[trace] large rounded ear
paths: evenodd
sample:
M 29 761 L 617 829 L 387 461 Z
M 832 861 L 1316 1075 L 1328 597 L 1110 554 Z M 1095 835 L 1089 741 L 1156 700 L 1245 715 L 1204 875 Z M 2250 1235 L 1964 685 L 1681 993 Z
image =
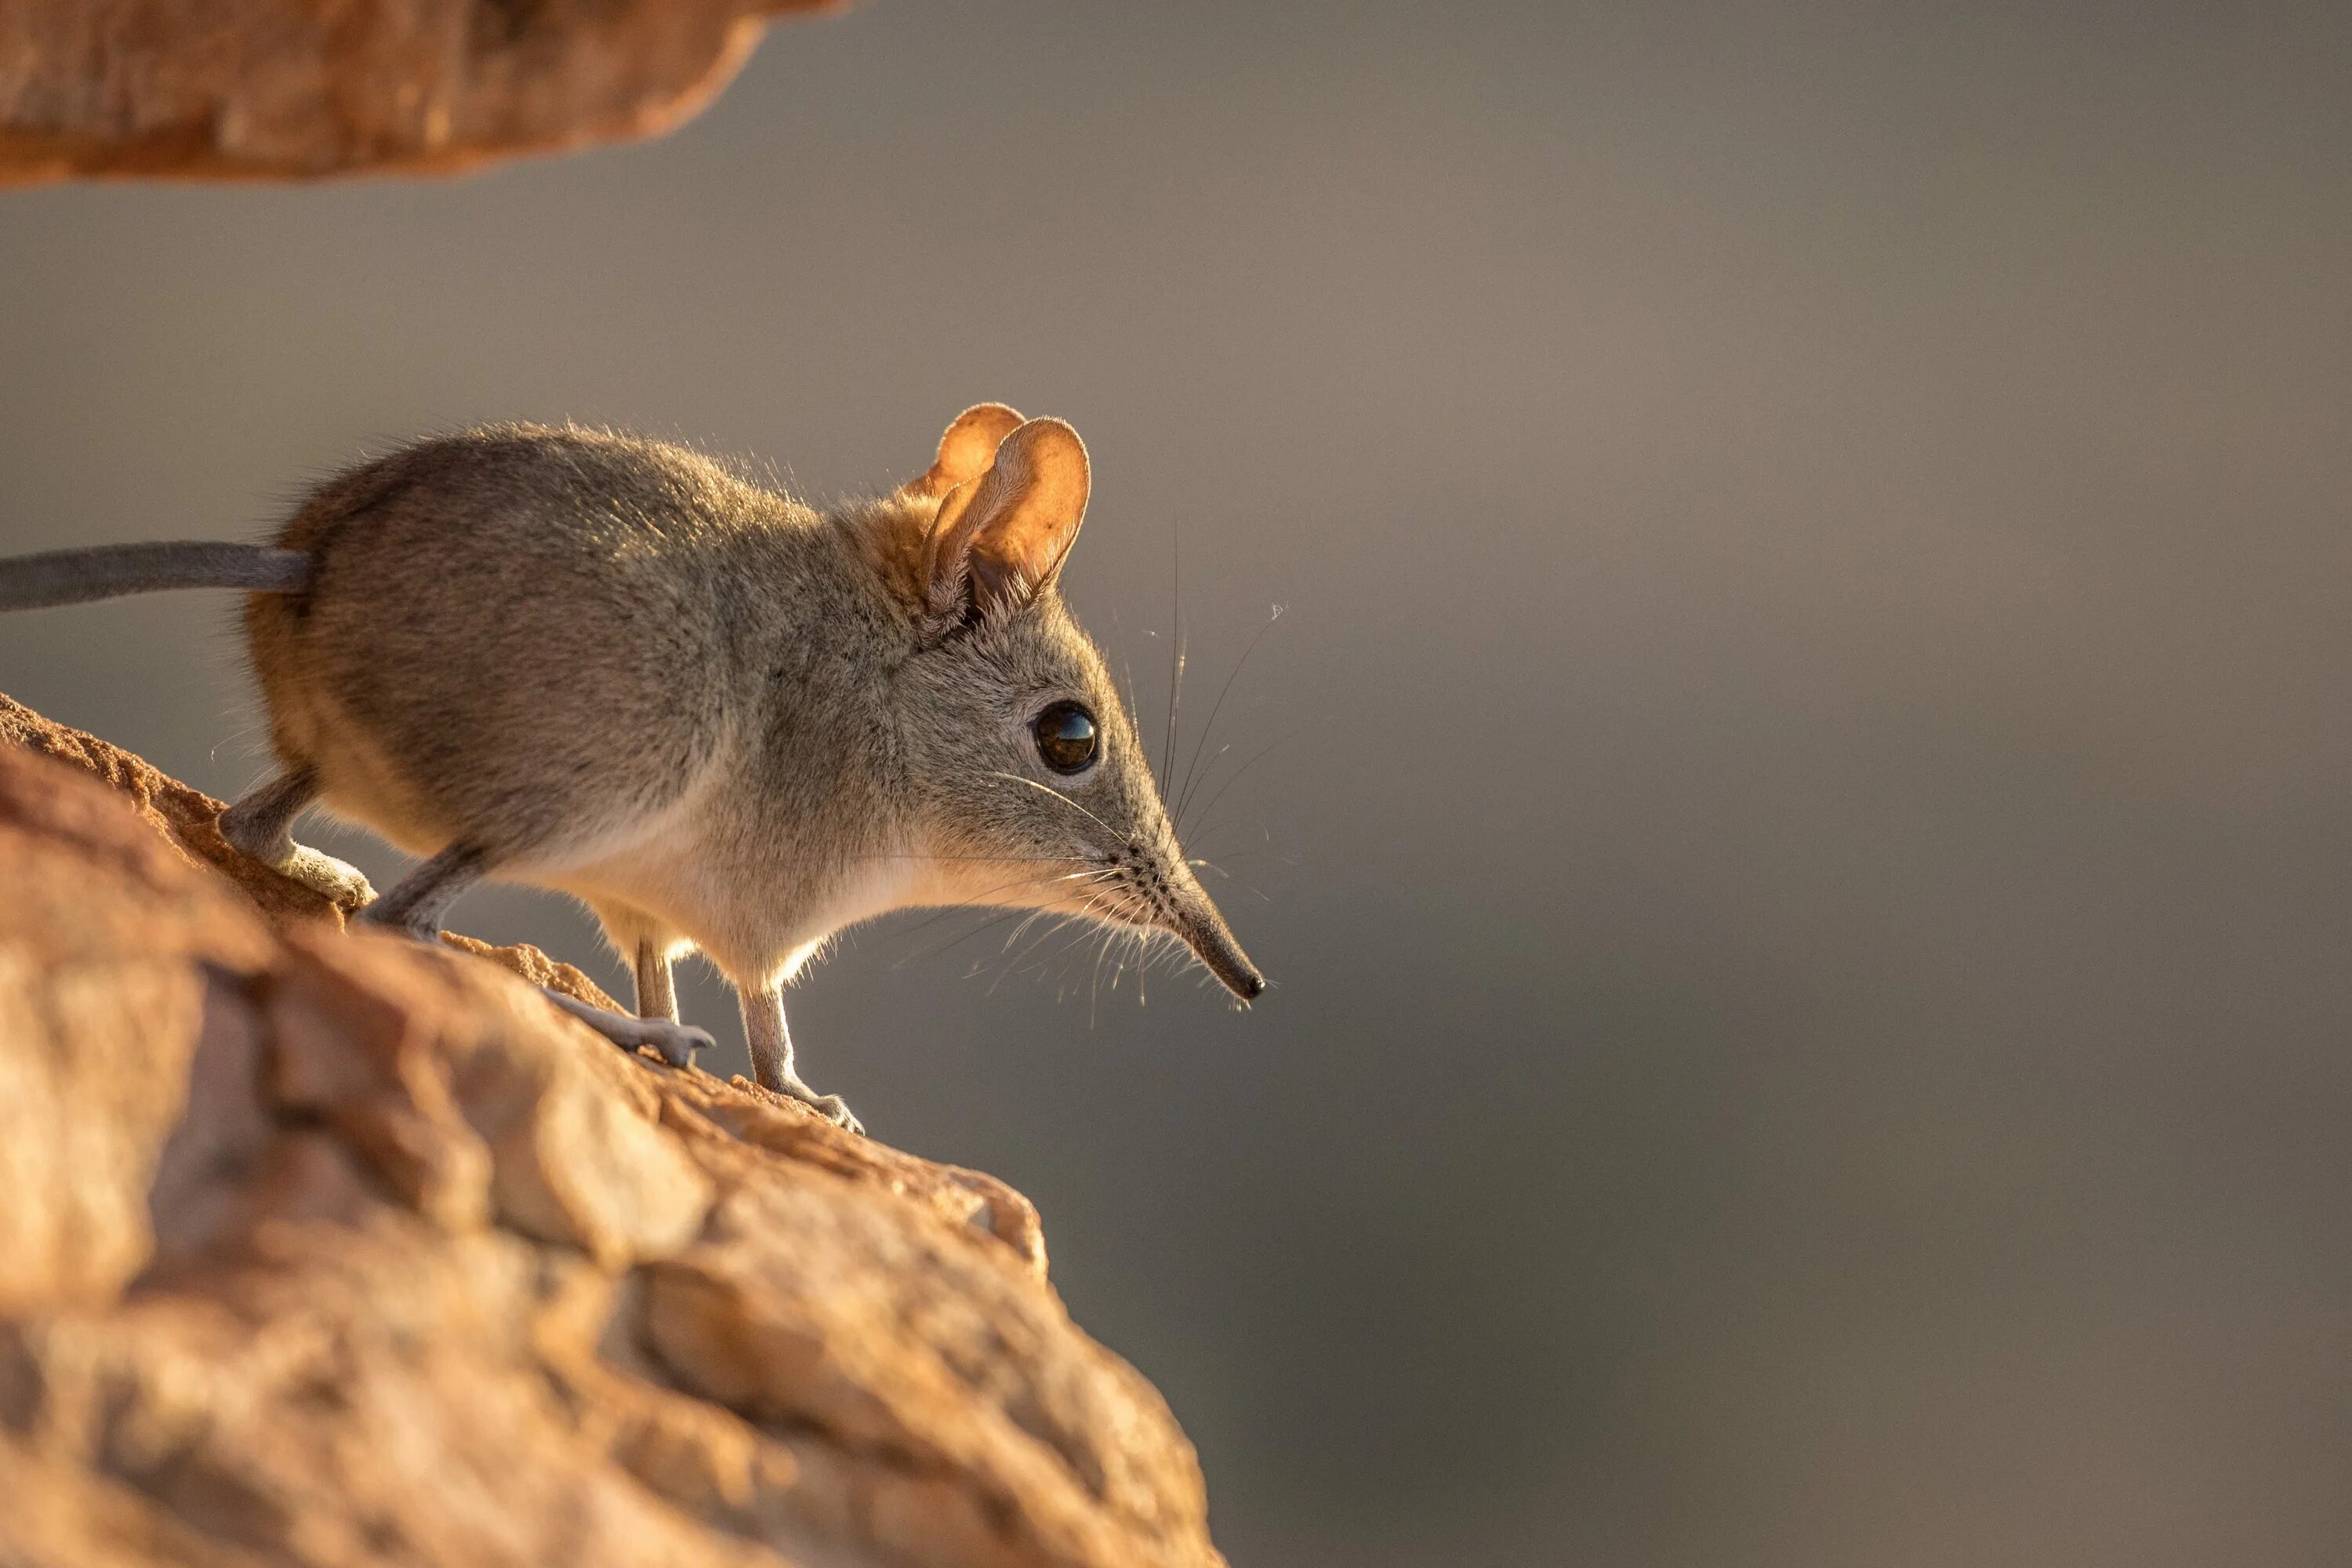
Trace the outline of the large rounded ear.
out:
M 1086 447 L 1075 430 L 1061 420 L 1047 418 L 1024 422 L 1002 439 L 985 473 L 954 489 L 942 503 L 925 547 L 924 575 L 929 607 L 935 616 L 958 618 L 968 607 L 993 611 L 1018 609 L 1055 580 L 1081 524 L 1090 489 L 1090 468 Z
M 985 473 L 1000 443 L 1024 422 L 1022 415 L 1003 404 L 984 403 L 967 408 L 950 424 L 940 439 L 936 460 L 928 471 L 900 488 L 902 494 L 934 500 Z

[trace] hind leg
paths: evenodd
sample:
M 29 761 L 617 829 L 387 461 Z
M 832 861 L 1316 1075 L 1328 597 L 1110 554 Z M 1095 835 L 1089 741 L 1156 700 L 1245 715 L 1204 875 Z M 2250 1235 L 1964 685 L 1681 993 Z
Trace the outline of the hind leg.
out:
M 293 822 L 320 793 L 316 769 L 303 764 L 247 794 L 220 815 L 219 826 L 225 839 L 236 849 L 326 896 L 348 913 L 372 903 L 376 894 L 363 875 L 352 866 L 294 842 L 289 830 Z
M 438 937 L 444 914 L 457 896 L 488 874 L 490 858 L 480 847 L 462 842 L 451 845 L 415 869 L 391 890 L 369 904 L 359 918 L 369 924 L 394 929 L 423 941 L 433 942 Z

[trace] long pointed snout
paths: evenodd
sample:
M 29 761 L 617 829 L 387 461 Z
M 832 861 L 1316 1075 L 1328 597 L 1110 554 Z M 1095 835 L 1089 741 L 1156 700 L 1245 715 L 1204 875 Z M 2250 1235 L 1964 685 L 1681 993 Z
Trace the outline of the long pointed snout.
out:
M 1239 945 L 1220 912 L 1194 880 L 1179 894 L 1170 929 L 1183 941 L 1201 963 L 1235 996 L 1245 1003 L 1255 1000 L 1265 991 L 1266 981 Z

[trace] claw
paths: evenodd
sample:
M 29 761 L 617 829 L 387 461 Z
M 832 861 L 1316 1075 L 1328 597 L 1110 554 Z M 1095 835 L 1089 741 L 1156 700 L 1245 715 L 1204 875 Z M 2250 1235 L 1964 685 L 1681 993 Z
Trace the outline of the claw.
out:
M 676 1068 L 692 1068 L 695 1051 L 706 1051 L 714 1045 L 709 1032 L 681 1023 L 669 1023 L 662 1018 L 636 1018 L 643 1029 L 634 1041 L 613 1040 L 625 1051 L 634 1051 L 641 1047 L 654 1047 L 654 1051 L 661 1051 L 661 1059 Z
M 802 1085 L 788 1085 L 785 1091 L 835 1124 L 859 1136 L 866 1135 L 861 1121 L 852 1113 L 842 1097 L 835 1094 L 820 1095 Z
M 719 1042 L 710 1038 L 710 1030 L 698 1030 L 678 1024 L 676 1029 L 654 1042 L 654 1048 L 661 1052 L 661 1059 L 676 1068 L 692 1068 L 695 1051 L 706 1051 Z

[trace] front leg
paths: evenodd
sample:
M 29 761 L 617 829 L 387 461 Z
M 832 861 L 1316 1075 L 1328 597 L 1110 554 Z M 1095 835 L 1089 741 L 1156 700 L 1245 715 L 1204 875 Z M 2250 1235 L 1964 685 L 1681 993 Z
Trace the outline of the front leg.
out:
M 755 1078 L 761 1086 L 803 1101 L 835 1123 L 862 1135 L 864 1128 L 839 1095 L 820 1095 L 796 1076 L 793 1047 L 786 1021 L 782 986 L 775 985 L 762 988 L 738 988 Z
M 664 945 L 652 936 L 641 936 L 637 941 L 634 964 L 636 1012 L 641 1018 L 677 1021 L 678 1016 L 671 963 Z

